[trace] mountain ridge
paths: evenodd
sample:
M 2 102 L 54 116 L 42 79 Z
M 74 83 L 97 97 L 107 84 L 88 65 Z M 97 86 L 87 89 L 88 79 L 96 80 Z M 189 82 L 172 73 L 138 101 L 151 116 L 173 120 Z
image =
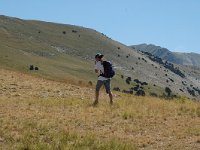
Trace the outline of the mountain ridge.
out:
M 200 54 L 192 52 L 188 53 L 184 52 L 185 53 L 177 52 L 173 52 L 169 50 L 166 48 L 162 48 L 162 47 L 151 44 L 147 44 L 143 43 L 145 44 L 134 45 L 130 47 L 132 47 L 142 51 L 148 52 L 154 55 L 171 62 L 174 63 L 183 65 L 196 66 L 200 67 Z

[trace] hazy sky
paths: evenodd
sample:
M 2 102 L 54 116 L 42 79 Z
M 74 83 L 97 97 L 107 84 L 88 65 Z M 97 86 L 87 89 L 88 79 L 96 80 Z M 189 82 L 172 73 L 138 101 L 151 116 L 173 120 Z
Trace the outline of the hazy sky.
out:
M 113 39 L 128 45 L 141 44 L 139 43 L 155 44 L 167 48 L 172 51 L 187 52 L 196 52 L 200 53 L 200 0 L 0 0 L 0 14 L 25 19 L 33 19 L 68 24 L 72 24 L 92 28 L 100 32 L 102 32 Z

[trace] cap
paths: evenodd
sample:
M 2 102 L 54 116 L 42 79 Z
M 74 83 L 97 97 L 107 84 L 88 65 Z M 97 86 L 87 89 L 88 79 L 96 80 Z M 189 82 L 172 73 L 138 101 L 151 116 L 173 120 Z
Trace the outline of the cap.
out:
M 101 58 L 105 55 L 100 54 L 102 53 L 97 53 L 95 56 L 95 58 Z

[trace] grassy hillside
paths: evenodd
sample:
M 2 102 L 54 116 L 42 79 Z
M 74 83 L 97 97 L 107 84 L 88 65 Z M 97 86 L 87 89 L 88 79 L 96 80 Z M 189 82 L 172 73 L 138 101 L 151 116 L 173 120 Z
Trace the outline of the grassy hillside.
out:
M 38 76 L 49 79 L 77 84 L 81 83 L 87 87 L 90 80 L 95 85 L 97 76 L 94 73 L 93 67 L 94 65 L 94 55 L 98 52 L 105 54 L 105 59 L 111 60 L 115 68 L 117 74 L 112 81 L 113 87 L 118 87 L 121 91 L 137 93 L 133 89 L 138 86 L 140 86 L 139 83 L 134 82 L 135 79 L 139 80 L 141 83 L 145 82 L 149 85 L 140 87 L 143 91 L 145 88 L 146 95 L 154 94 L 159 95 L 163 95 L 165 87 L 169 87 L 175 95 L 184 95 L 193 98 L 199 97 L 200 94 L 195 91 L 195 96 L 191 96 L 187 89 L 192 85 L 196 88 L 200 86 L 199 78 L 195 79 L 188 77 L 189 71 L 185 72 L 186 78 L 182 78 L 175 73 L 153 61 L 138 51 L 134 51 L 130 48 L 118 42 L 111 39 L 105 35 L 94 30 L 78 26 L 70 25 L 58 24 L 47 22 L 27 20 L 23 20 L 16 18 L 0 16 L 0 67 L 3 68 L 13 70 Z M 37 71 L 30 71 L 29 67 L 31 64 L 40 69 Z M 187 86 L 181 83 L 187 81 Z M 127 82 L 128 77 L 131 81 Z
M 93 30 L 75 26 L 50 23 L 35 21 L 26 21 L 15 18 L 0 16 L 0 53 L 1 51 L 0 59 L 0 63 L 1 67 L 9 69 L 16 70 L 28 73 L 35 74 L 42 76 L 46 78 L 50 78 L 56 80 L 68 81 L 77 82 L 81 81 L 86 84 L 90 81 L 95 82 L 96 76 L 93 72 L 94 61 L 93 59 L 95 54 L 100 51 L 101 52 L 107 51 L 108 55 L 111 50 L 118 50 L 111 40 L 99 33 Z M 29 70 L 29 65 L 33 65 L 39 67 L 39 71 L 31 72 Z
M 76 26 L 59 24 L 37 21 L 27 21 L 16 18 L 13 18 L 4 16 L 0 16 L 0 66 L 7 69 L 17 70 L 21 72 L 29 73 L 51 79 L 55 80 L 72 82 L 76 83 L 82 82 L 87 85 L 90 80 L 94 85 L 97 77 L 93 72 L 94 60 L 94 56 L 98 51 L 106 55 L 106 59 L 111 60 L 114 64 L 116 68 L 123 68 L 121 69 L 116 69 L 117 76 L 113 80 L 113 87 L 119 87 L 122 89 L 127 89 L 131 87 L 125 83 L 125 81 L 120 78 L 121 74 L 128 76 L 132 75 L 125 70 L 131 70 L 131 64 L 135 64 L 136 58 L 138 54 L 133 52 L 126 46 L 112 40 L 103 34 L 93 30 Z M 32 65 L 39 67 L 39 71 L 29 71 L 29 66 Z M 133 58 L 126 59 L 127 55 Z
M 108 97 L 105 92 L 101 92 L 99 105 L 96 107 L 91 106 L 94 96 L 94 90 L 90 88 L 78 86 L 31 76 L 21 73 L 0 69 L 0 76 L 0 149 L 18 150 L 31 149 L 44 149 L 48 150 L 61 149 L 78 149 L 115 150 L 133 150 L 142 149 L 146 150 L 165 149 L 187 149 L 198 150 L 200 145 L 200 103 L 189 100 L 185 98 L 176 99 L 172 101 L 149 97 L 138 97 L 114 92 L 114 104 L 110 107 Z

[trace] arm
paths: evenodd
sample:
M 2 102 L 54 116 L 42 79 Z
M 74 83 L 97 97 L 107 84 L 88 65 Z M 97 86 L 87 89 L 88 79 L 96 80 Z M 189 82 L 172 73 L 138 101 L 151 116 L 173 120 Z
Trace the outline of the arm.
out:
M 95 62 L 95 67 L 94 65 L 95 73 L 98 73 L 98 66 L 96 60 Z
M 95 69 L 95 73 L 98 73 L 98 71 L 99 70 Z

